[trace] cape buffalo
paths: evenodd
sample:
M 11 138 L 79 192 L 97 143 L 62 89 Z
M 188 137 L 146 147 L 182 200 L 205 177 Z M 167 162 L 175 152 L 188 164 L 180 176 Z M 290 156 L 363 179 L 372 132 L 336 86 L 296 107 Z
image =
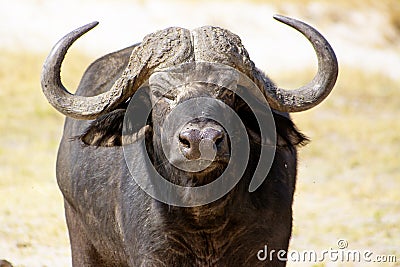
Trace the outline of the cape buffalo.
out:
M 300 21 L 278 15 L 274 18 L 301 32 L 312 43 L 318 59 L 318 72 L 311 82 L 295 90 L 286 90 L 278 87 L 254 65 L 238 36 L 222 28 L 207 26 L 191 30 L 173 27 L 147 35 L 141 43 L 107 55 L 97 60 L 88 67 L 75 94 L 71 94 L 62 84 L 60 76 L 61 65 L 67 51 L 74 41 L 97 25 L 92 23 L 72 31 L 57 43 L 44 63 L 41 80 L 43 91 L 50 104 L 67 117 L 57 159 L 57 180 L 64 197 L 66 217 L 72 249 L 72 266 L 284 266 L 292 225 L 292 204 L 296 180 L 297 146 L 307 143 L 307 138 L 298 131 L 288 114 L 309 109 L 320 103 L 330 92 L 335 84 L 338 72 L 337 60 L 331 46 L 317 30 Z M 224 174 L 224 182 L 232 184 L 225 194 L 208 202 L 211 189 L 194 194 Z M 267 164 L 262 158 L 264 149 L 272 153 L 270 166 L 261 179 L 252 176 Z M 249 151 L 238 150 L 235 163 L 229 168 L 236 142 L 240 143 L 244 139 Z M 280 251 L 263 260 L 259 252 L 267 246 L 269 251 Z M 264 104 L 255 107 L 246 100 L 246 93 Z M 194 109 L 202 114 L 181 123 L 180 119 L 190 114 Z M 243 125 L 246 138 L 237 135 L 235 126 Z M 224 123 L 207 115 L 221 116 Z M 167 189 L 159 183 L 173 185 Z M 241 173 L 240 163 L 246 161 Z M 237 183 L 231 181 L 239 175 Z M 185 104 L 187 109 L 178 109 Z M 156 180 L 158 174 L 164 178 Z M 142 120 L 136 125 L 135 119 Z M 171 133 L 165 137 L 166 130 Z M 169 200 L 160 199 L 166 196 Z

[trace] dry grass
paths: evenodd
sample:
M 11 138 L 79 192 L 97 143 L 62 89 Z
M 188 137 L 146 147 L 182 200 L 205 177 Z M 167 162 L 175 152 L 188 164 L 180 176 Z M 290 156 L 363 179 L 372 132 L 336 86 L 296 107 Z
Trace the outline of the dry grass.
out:
M 341 238 L 348 240 L 350 249 L 368 249 L 377 254 L 396 254 L 400 261 L 400 242 L 398 237 L 400 230 L 400 167 L 398 156 L 400 149 L 400 108 L 400 81 L 394 81 L 380 74 L 368 73 L 353 69 L 342 68 L 337 86 L 325 102 L 314 109 L 294 116 L 296 123 L 313 141 L 299 152 L 301 158 L 294 210 L 295 216 L 292 249 L 315 249 L 319 251 L 336 246 L 336 241 Z M 0 101 L 1 111 L 0 130 L 1 134 L 0 149 L 0 215 L 0 258 L 5 258 L 20 266 L 70 266 L 69 246 L 64 219 L 62 199 L 56 184 L 54 171 L 57 147 L 61 135 L 63 118 L 46 101 L 41 92 L 39 81 L 41 65 L 44 59 L 43 55 L 0 51 Z M 71 88 L 76 86 L 85 66 L 89 63 L 89 59 L 73 52 L 68 57 L 63 70 L 65 83 Z M 275 78 L 278 83 L 288 87 L 296 87 L 313 76 L 309 70 L 302 73 L 289 73 Z M 344 264 L 344 266 L 357 266 L 357 264 Z M 326 266 L 322 263 L 314 266 Z
M 1 134 L 0 145 L 0 206 L 0 258 L 6 258 L 23 266 L 56 266 L 60 262 L 69 262 L 69 248 L 63 211 L 62 197 L 57 187 L 55 177 L 55 162 L 58 143 L 61 135 L 63 118 L 48 104 L 41 92 L 39 79 L 41 66 L 45 56 L 26 53 L 17 53 L 6 51 L 0 51 L 0 101 L 1 111 L 0 130 Z M 66 73 L 79 77 L 85 62 L 84 58 L 72 53 L 70 58 L 75 59 L 77 63 L 71 63 L 64 69 Z M 71 85 L 70 76 L 65 76 L 66 83 Z
M 299 127 L 314 140 L 300 151 L 300 165 L 298 185 L 294 206 L 295 222 L 292 249 L 314 249 L 318 251 L 331 248 L 337 248 L 336 241 L 345 238 L 349 244 L 349 249 L 369 250 L 377 254 L 395 254 L 400 261 L 400 242 L 398 238 L 400 217 L 400 166 L 398 156 L 400 149 L 400 119 L 400 80 L 394 81 L 380 74 L 368 73 L 358 70 L 342 68 L 336 88 L 322 105 L 312 110 L 293 116 Z M 339 266 L 360 266 L 355 263 L 343 264 Z M 394 264 L 385 263 L 378 266 L 394 266 Z M 311 77 L 310 72 L 299 76 Z M 289 76 L 292 82 L 296 75 Z

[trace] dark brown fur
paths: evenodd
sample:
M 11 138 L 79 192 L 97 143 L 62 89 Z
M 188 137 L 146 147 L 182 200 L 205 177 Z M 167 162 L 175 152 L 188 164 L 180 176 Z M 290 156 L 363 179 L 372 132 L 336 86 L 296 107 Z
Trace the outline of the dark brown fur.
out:
M 71 243 L 74 266 L 282 266 L 286 264 L 275 258 L 272 262 L 262 262 L 257 259 L 257 252 L 266 245 L 275 250 L 287 250 L 292 228 L 292 205 L 296 179 L 297 154 L 296 146 L 306 143 L 306 137 L 300 133 L 287 115 L 273 112 L 278 136 L 276 153 L 272 168 L 262 185 L 253 193 L 247 192 L 251 176 L 258 161 L 260 146 L 256 139 L 251 138 L 251 157 L 244 175 L 236 187 L 224 197 L 210 204 L 198 207 L 188 208 L 169 206 L 153 199 L 140 189 L 131 178 L 124 159 L 121 146 L 122 124 L 126 106 L 122 107 L 91 122 L 67 118 L 57 161 L 57 176 L 59 185 L 65 199 L 65 208 Z M 77 93 L 81 95 L 94 95 L 107 89 L 108 80 L 115 80 L 119 73 L 115 72 L 106 78 L 97 73 L 97 69 L 109 70 L 121 69 L 129 54 L 129 48 L 107 56 L 95 62 L 86 72 Z M 180 182 L 189 181 L 183 172 L 167 164 L 160 164 L 165 160 L 159 152 L 158 127 L 163 110 L 156 110 L 151 115 L 150 125 L 152 130 L 147 136 L 147 148 L 158 171 L 169 179 Z M 257 136 L 259 131 L 248 109 L 237 98 L 233 105 L 240 116 L 247 119 L 246 127 L 251 136 Z M 94 90 L 96 84 L 104 84 L 98 91 Z M 141 156 L 142 151 L 137 151 L 137 157 Z

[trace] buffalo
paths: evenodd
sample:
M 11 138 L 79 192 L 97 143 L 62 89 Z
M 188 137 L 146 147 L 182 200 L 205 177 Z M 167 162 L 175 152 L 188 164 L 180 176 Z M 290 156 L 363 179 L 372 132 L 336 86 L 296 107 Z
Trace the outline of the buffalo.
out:
M 277 87 L 251 60 L 239 37 L 227 30 L 218 27 L 206 26 L 192 30 L 176 27 L 169 28 L 147 35 L 142 42 L 102 57 L 90 65 L 84 74 L 75 94 L 71 94 L 61 83 L 60 68 L 67 51 L 74 41 L 97 25 L 96 21 L 73 31 L 57 43 L 44 63 L 41 79 L 43 92 L 52 106 L 67 117 L 58 153 L 56 171 L 58 184 L 64 198 L 65 211 L 71 246 L 73 266 L 286 266 L 286 261 L 280 257 L 287 252 L 292 229 L 292 204 L 296 181 L 297 147 L 306 144 L 309 139 L 296 128 L 288 113 L 307 110 L 319 104 L 333 89 L 338 73 L 338 65 L 334 51 L 322 35 L 312 27 L 298 20 L 276 15 L 275 18 L 301 32 L 312 43 L 318 59 L 318 71 L 313 80 L 301 88 L 290 90 Z M 225 178 L 219 185 L 232 184 L 223 194 L 210 200 L 211 189 L 207 185 L 219 181 L 223 174 Z M 233 164 L 234 147 L 244 139 L 248 152 L 239 151 Z M 258 168 L 270 164 L 262 177 L 252 180 Z M 260 257 L 260 251 L 266 247 L 273 252 L 266 260 Z M 264 159 L 262 153 L 265 148 L 272 157 L 269 164 Z M 237 137 L 240 123 L 247 138 Z M 247 101 L 248 95 L 255 98 L 256 107 Z M 190 117 L 191 109 L 201 112 Z M 178 109 L 185 104 L 187 109 Z M 179 191 L 171 190 L 177 186 Z

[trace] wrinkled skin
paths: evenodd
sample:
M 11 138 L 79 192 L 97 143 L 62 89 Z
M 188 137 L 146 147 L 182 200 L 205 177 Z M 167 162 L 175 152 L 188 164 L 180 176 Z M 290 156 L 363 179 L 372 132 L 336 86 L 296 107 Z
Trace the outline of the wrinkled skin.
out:
M 198 84 L 189 92 L 179 88 L 174 91 L 176 99 L 185 99 L 204 95 L 219 99 L 234 109 L 241 117 L 246 118 L 246 128 L 250 137 L 250 155 L 249 164 L 243 177 L 234 189 L 222 198 L 208 205 L 191 208 L 169 206 L 153 199 L 138 187 L 130 175 L 124 159 L 121 143 L 121 131 L 126 105 L 93 121 L 86 121 L 67 118 L 57 160 L 57 180 L 65 199 L 66 215 L 72 250 L 73 266 L 284 266 L 285 262 L 276 260 L 262 262 L 257 259 L 257 252 L 266 245 L 272 250 L 287 250 L 292 228 L 292 205 L 296 179 L 296 167 L 297 163 L 296 146 L 304 143 L 307 139 L 298 132 L 286 113 L 273 112 L 277 131 L 277 148 L 273 164 L 267 178 L 255 192 L 249 194 L 248 187 L 259 157 L 260 146 L 257 141 L 258 129 L 248 108 L 236 97 L 222 88 L 209 88 Z M 170 99 L 162 98 L 153 109 L 146 134 L 147 150 L 159 173 L 176 184 L 197 185 L 208 182 L 218 175 L 224 168 L 223 160 L 217 167 L 194 174 L 178 170 L 168 163 L 156 164 L 165 161 L 164 155 L 160 152 L 160 127 L 171 103 Z M 90 66 L 83 77 L 76 94 L 90 96 L 106 91 L 119 76 L 127 63 L 132 47 L 102 57 Z M 138 151 L 136 156 L 142 158 L 144 151 Z M 151 90 L 150 102 L 156 92 Z

